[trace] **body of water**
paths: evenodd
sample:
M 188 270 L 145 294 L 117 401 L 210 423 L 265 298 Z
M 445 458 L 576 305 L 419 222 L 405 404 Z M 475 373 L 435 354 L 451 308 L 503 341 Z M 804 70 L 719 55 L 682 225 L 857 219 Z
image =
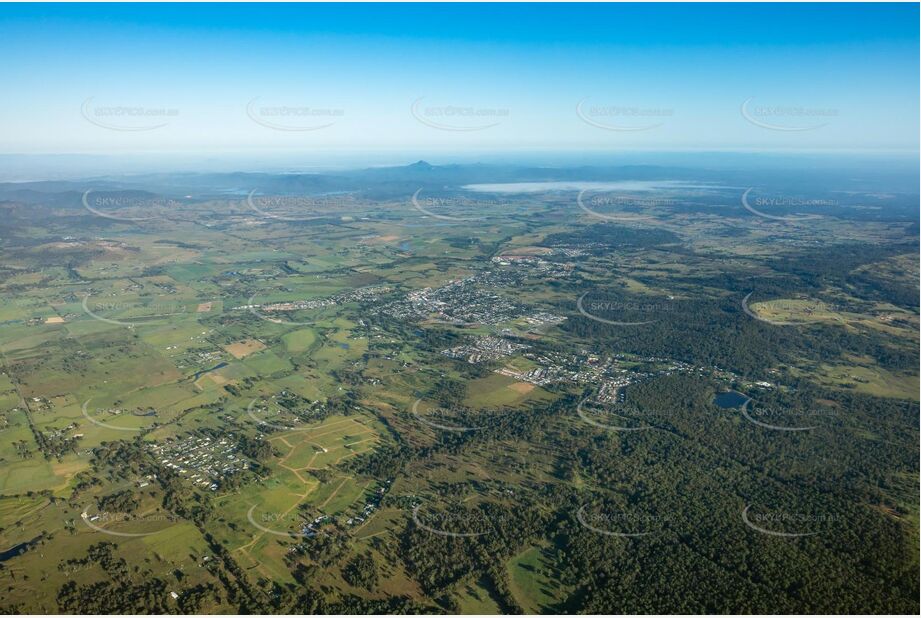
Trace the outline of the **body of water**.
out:
M 729 391 L 727 392 L 719 393 L 715 396 L 714 403 L 719 407 L 723 409 L 740 408 L 749 398 L 742 394 L 735 391 Z
M 210 372 L 217 370 L 224 367 L 229 364 L 226 362 L 222 362 L 217 365 L 208 369 L 201 370 L 196 373 L 192 378 L 193 382 L 203 375 Z
M 36 537 L 35 539 L 26 542 L 20 543 L 5 551 L 0 551 L 0 564 L 12 558 L 24 553 L 33 547 L 41 537 Z
M 697 183 L 674 180 L 654 180 L 652 181 L 555 181 L 533 182 L 499 183 L 471 184 L 463 186 L 465 190 L 488 193 L 530 193 L 554 191 L 627 191 L 634 192 L 679 190 L 696 189 L 718 189 L 722 185 Z

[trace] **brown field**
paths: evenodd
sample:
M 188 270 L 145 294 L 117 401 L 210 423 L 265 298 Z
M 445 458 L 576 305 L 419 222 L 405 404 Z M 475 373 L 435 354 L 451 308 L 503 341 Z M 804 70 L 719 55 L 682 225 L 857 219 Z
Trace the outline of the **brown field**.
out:
M 219 374 L 215 373 L 210 373 L 206 376 L 209 378 L 216 384 L 220 386 L 231 383 L 231 380 Z
M 62 482 L 51 489 L 58 492 L 67 490 L 72 479 L 79 473 L 90 468 L 90 462 L 83 460 L 75 460 L 77 461 L 55 462 L 51 464 L 52 473 L 57 477 L 61 478 Z
M 52 470 L 55 475 L 60 476 L 71 477 L 83 470 L 91 466 L 85 461 L 76 460 L 74 461 L 58 462 L 56 461 L 51 463 Z
M 390 234 L 392 235 L 384 235 L 368 238 L 363 241 L 365 244 L 382 243 L 392 242 L 398 240 L 400 237 L 397 235 Z
M 196 311 L 199 313 L 210 312 L 212 308 L 212 302 L 199 303 Z
M 60 324 L 65 322 L 64 318 L 57 316 L 53 316 L 55 317 L 50 317 L 45 320 L 46 325 L 47 324 Z
M 266 345 L 255 339 L 247 339 L 224 346 L 225 350 L 236 358 L 241 359 L 253 353 L 266 348 Z

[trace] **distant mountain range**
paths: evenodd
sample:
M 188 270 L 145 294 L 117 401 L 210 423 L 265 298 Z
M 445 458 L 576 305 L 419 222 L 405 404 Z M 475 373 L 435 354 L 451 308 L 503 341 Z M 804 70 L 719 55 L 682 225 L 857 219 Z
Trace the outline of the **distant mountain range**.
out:
M 452 193 L 462 191 L 465 185 L 478 184 L 566 181 L 672 180 L 719 183 L 729 191 L 754 187 L 769 192 L 816 196 L 834 193 L 844 196 L 861 194 L 884 193 L 897 196 L 900 209 L 907 203 L 917 212 L 918 176 L 901 172 L 860 174 L 851 169 L 841 170 L 805 167 L 795 170 L 779 170 L 775 168 L 734 170 L 645 165 L 544 167 L 509 164 L 457 164 L 436 166 L 422 160 L 408 165 L 310 173 L 160 173 L 123 176 L 107 176 L 79 180 L 0 183 L 0 201 L 66 208 L 79 206 L 85 191 L 104 192 L 110 196 L 129 197 L 153 196 L 192 201 L 226 198 L 238 199 L 249 194 L 315 196 L 346 193 L 373 200 L 406 199 L 419 189 Z

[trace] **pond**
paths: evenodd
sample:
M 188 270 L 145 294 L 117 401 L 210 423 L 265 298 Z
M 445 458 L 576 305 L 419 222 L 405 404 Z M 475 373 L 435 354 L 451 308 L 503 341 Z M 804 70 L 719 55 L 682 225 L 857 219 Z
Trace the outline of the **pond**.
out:
M 0 551 L 0 564 L 14 557 L 21 555 L 33 547 L 41 537 L 36 537 L 36 538 L 26 542 L 20 543 L 5 551 Z
M 203 375 L 207 373 L 212 372 L 227 366 L 229 364 L 226 362 L 221 362 L 213 367 L 196 372 L 192 378 L 193 382 Z
M 735 391 L 729 391 L 727 392 L 719 393 L 715 396 L 714 403 L 719 407 L 723 409 L 740 408 L 748 399 L 748 397 Z

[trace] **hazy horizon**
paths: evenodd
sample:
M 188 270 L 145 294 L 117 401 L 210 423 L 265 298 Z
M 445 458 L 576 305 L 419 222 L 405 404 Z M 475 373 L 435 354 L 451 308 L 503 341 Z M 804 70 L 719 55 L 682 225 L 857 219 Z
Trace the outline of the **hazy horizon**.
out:
M 919 155 L 913 152 L 763 152 L 738 150 L 726 151 L 553 151 L 443 152 L 390 150 L 359 152 L 344 150 L 324 153 L 248 152 L 216 154 L 164 153 L 143 153 L 118 155 L 69 153 L 51 154 L 16 154 L 0 153 L 0 182 L 27 182 L 47 180 L 75 180 L 99 176 L 137 175 L 147 173 L 224 173 L 247 172 L 272 173 L 317 173 L 409 165 L 421 160 L 436 166 L 482 164 L 564 168 L 587 167 L 655 166 L 668 167 L 674 166 L 719 169 L 745 169 L 751 167 L 778 169 L 796 168 L 804 163 L 817 167 L 847 169 L 861 167 L 918 175 Z
M 0 103 L 0 152 L 110 154 L 309 150 L 314 151 L 401 149 L 420 151 L 580 150 L 911 151 L 918 150 L 918 5 L 907 4 L 865 5 L 580 5 L 577 10 L 549 4 L 530 6 L 525 14 L 512 5 L 366 6 L 360 11 L 336 5 L 260 5 L 258 12 L 237 4 L 215 12 L 210 5 L 9 5 L 0 6 L 0 54 L 22 60 L 0 67 L 7 96 Z

